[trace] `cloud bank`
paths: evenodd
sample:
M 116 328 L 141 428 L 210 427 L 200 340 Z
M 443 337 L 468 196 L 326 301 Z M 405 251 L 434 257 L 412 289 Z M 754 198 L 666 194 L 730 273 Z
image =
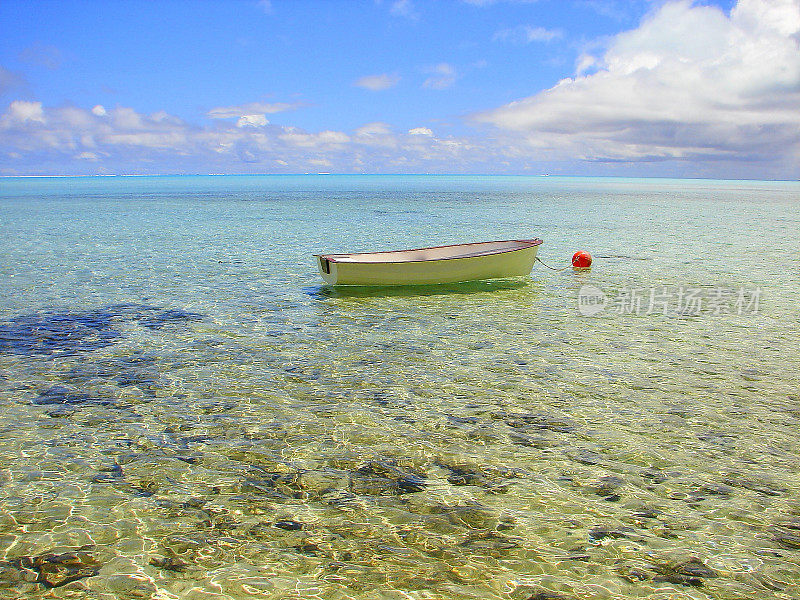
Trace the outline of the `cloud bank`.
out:
M 683 1 L 667 3 L 634 30 L 617 35 L 602 56 L 581 58 L 578 75 L 536 95 L 475 115 L 474 119 L 519 136 L 521 144 L 534 155 L 548 153 L 590 161 L 727 160 L 800 163 L 800 3 L 796 0 L 741 0 L 728 16 L 718 9 Z
M 88 109 L 73 106 L 47 107 L 40 102 L 14 101 L 0 118 L 0 175 L 26 174 L 228 173 L 315 172 L 319 170 L 346 172 L 468 171 L 472 165 L 485 160 L 483 149 L 465 140 L 437 137 L 429 128 L 419 127 L 406 132 L 395 132 L 387 123 L 368 123 L 350 132 L 328 130 L 312 133 L 295 127 L 269 124 L 262 113 L 248 114 L 255 105 L 214 109 L 215 123 L 209 127 L 194 125 L 167 113 L 142 114 L 129 107 L 108 108 L 98 105 Z

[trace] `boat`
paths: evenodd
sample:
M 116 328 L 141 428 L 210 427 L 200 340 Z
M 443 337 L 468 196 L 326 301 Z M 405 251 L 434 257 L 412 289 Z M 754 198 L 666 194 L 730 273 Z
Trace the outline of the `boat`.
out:
M 530 239 L 478 242 L 402 250 L 340 254 L 323 254 L 315 255 L 320 274 L 327 285 L 383 286 L 392 285 L 428 285 L 525 276 L 529 274 L 534 264 L 541 239 Z

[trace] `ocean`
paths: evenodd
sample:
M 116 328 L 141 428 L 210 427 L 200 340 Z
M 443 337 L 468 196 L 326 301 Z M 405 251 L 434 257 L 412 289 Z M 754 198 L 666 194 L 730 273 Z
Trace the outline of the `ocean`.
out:
M 304 176 L 193 176 L 0 179 L 0 598 L 432 600 L 503 599 L 788 599 L 800 596 L 800 184 L 796 182 L 537 177 L 308 175 Z M 325 288 L 311 254 L 540 237 L 539 262 L 528 278 L 415 288 Z M 568 268 L 577 249 L 596 257 L 588 272 Z

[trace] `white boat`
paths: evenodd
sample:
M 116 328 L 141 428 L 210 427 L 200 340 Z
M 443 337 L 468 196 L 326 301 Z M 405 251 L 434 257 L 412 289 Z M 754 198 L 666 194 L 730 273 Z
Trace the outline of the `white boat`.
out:
M 526 239 L 470 243 L 403 250 L 361 253 L 315 255 L 321 276 L 328 285 L 354 285 L 367 286 L 390 285 L 427 285 L 524 276 L 529 275 L 536 258 L 541 239 Z

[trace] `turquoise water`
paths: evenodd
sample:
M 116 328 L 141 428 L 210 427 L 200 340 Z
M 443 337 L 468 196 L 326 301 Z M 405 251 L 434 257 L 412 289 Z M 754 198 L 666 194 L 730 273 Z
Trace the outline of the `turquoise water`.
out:
M 727 181 L 395 176 L 217 177 L 0 179 L 0 598 L 527 599 L 546 592 L 568 598 L 797 598 L 800 594 L 800 311 L 800 183 Z M 554 268 L 567 265 L 574 250 L 586 249 L 597 257 L 591 272 L 551 271 L 537 263 L 530 278 L 417 289 L 334 289 L 322 287 L 311 253 L 400 248 L 532 236 L 543 238 L 539 257 Z M 589 290 L 607 301 L 593 317 L 579 301 Z

